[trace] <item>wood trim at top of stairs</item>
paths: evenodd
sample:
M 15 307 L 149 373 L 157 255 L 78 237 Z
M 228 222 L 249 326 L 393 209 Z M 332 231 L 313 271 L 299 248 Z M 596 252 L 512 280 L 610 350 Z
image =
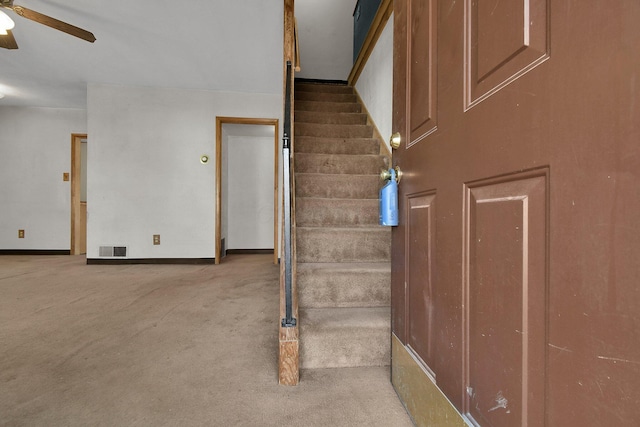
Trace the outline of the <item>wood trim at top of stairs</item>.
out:
M 362 45 L 361 49 L 349 75 L 348 80 L 349 85 L 355 87 L 356 83 L 366 64 L 383 30 L 393 11 L 393 0 L 383 0 L 373 20 L 366 37 Z
M 338 85 L 342 85 L 347 86 L 348 82 L 345 80 L 318 79 L 312 78 L 304 78 L 296 77 L 295 79 L 295 83 L 299 83 L 304 84 L 308 83 L 311 84 L 319 84 Z

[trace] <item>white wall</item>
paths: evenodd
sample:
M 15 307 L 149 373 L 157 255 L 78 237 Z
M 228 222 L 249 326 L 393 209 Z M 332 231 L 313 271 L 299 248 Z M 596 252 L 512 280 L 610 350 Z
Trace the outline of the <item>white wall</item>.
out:
M 392 133 L 393 75 L 393 14 L 392 14 L 374 48 L 355 86 L 371 117 L 380 132 L 383 139 L 390 151 L 389 138 Z
M 233 135 L 228 138 L 228 150 L 229 155 L 228 168 L 225 174 L 228 178 L 227 215 L 229 227 L 228 232 L 228 249 L 274 249 L 274 149 L 273 126 L 243 125 L 258 128 L 268 128 L 272 136 Z
M 87 258 L 98 258 L 98 248 L 102 245 L 127 245 L 129 258 L 210 258 L 214 257 L 215 201 L 215 161 L 204 165 L 199 160 L 203 153 L 215 158 L 215 116 L 266 118 L 281 118 L 282 95 L 214 92 L 205 91 L 114 86 L 93 84 L 88 87 L 88 126 L 90 147 L 88 151 L 88 205 Z M 152 234 L 161 234 L 161 245 L 155 247 L 152 243 Z
M 298 26 L 301 70 L 295 77 L 335 80 L 347 80 L 353 64 L 353 16 L 356 0 L 295 0 L 295 14 Z
M 226 210 L 228 205 L 229 183 L 229 179 L 228 174 L 224 172 L 229 170 L 229 157 L 228 152 L 229 132 L 225 132 L 225 125 L 223 124 L 223 131 L 221 137 L 222 146 L 221 149 L 221 166 L 223 172 L 221 178 L 221 210 L 223 213 L 221 220 L 221 245 L 224 238 L 224 244 L 221 250 L 225 250 L 220 255 L 224 257 L 228 248 L 228 220 L 229 216 Z
M 86 140 L 82 140 L 84 141 L 80 144 L 81 148 L 80 153 L 81 153 L 80 166 L 81 170 L 80 197 L 81 202 L 86 202 L 87 198 L 87 149 L 88 149 Z
M 86 133 L 86 111 L 78 109 L 64 109 L 17 107 L 0 107 L 0 191 L 0 249 L 63 250 L 70 250 L 70 181 L 63 182 L 63 172 L 70 172 L 71 158 L 71 133 Z M 18 239 L 18 229 L 25 229 L 25 239 Z

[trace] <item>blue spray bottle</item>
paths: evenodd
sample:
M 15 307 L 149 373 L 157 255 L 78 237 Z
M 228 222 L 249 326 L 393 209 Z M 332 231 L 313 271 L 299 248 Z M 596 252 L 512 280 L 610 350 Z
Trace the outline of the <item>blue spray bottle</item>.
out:
M 388 172 L 390 177 L 389 181 L 380 189 L 379 198 L 379 224 L 383 226 L 398 226 L 398 185 L 396 177 L 396 171 L 390 168 Z

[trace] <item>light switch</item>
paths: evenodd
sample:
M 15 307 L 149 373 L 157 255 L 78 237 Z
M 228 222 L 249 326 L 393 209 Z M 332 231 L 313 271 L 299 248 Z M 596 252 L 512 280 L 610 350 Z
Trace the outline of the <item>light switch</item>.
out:
M 68 172 L 64 172 L 63 175 L 63 181 L 69 181 L 70 179 L 70 174 Z

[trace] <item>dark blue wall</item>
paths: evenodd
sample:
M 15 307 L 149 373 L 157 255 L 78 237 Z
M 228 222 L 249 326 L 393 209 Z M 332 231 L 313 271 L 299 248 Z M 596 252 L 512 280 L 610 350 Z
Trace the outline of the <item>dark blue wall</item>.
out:
M 353 56 L 354 63 L 357 58 L 370 27 L 373 20 L 382 1 L 383 0 L 358 0 L 353 14 L 354 22 L 354 33 Z

